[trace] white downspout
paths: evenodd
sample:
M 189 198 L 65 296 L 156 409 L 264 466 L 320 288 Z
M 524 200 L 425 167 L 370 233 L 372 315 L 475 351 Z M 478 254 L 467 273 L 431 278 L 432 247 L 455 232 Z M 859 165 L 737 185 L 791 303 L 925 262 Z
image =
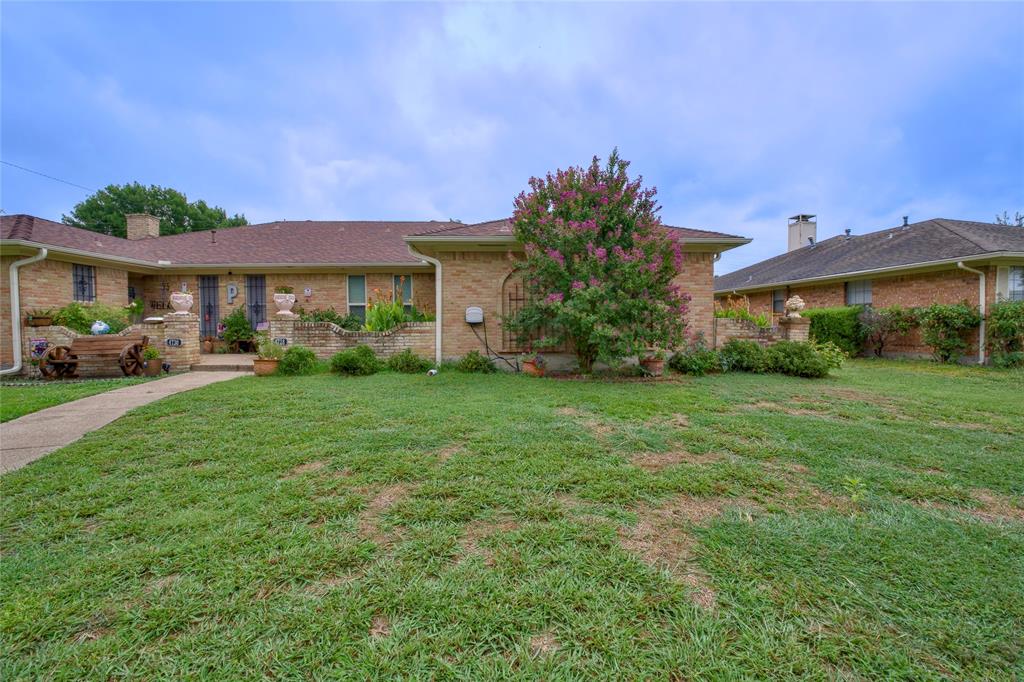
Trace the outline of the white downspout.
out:
M 407 249 L 412 256 L 434 265 L 435 270 L 435 362 L 439 368 L 442 361 L 442 309 L 443 305 L 442 284 L 442 263 L 437 259 L 425 255 L 417 251 L 411 244 L 407 243 Z
M 46 258 L 48 252 L 47 248 L 40 247 L 36 255 L 11 263 L 9 275 L 10 279 L 11 315 L 11 329 L 14 358 L 14 363 L 11 368 L 0 370 L 0 375 L 16 374 L 21 371 L 23 363 L 20 300 L 20 292 L 18 271 L 20 267 L 40 261 Z
M 956 266 L 961 269 L 979 275 L 979 311 L 981 318 L 979 333 L 979 342 L 978 363 L 984 366 L 986 359 L 985 353 L 986 339 L 986 276 L 984 272 L 967 266 L 960 260 Z

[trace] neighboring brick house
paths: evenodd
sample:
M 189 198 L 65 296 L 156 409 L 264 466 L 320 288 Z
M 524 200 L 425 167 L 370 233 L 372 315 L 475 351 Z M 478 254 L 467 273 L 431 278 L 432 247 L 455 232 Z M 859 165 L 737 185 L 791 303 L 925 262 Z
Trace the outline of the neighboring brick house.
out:
M 781 315 L 785 299 L 798 294 L 809 308 L 863 304 L 881 308 L 897 305 L 911 307 L 964 302 L 989 307 L 997 300 L 1024 300 L 1024 229 L 1012 226 L 946 219 L 935 219 L 898 226 L 862 235 L 845 234 L 817 242 L 814 215 L 800 215 L 790 218 L 788 252 L 714 279 L 714 292 L 718 304 L 731 297 L 744 297 L 751 313 Z M 892 344 L 892 352 L 903 355 L 926 354 L 931 350 L 922 343 L 918 331 Z
M 144 301 L 145 316 L 158 316 L 170 311 L 169 295 L 186 287 L 195 295 L 194 311 L 200 316 L 200 335 L 212 335 L 218 322 L 234 309 L 243 308 L 253 325 L 273 315 L 272 292 L 278 285 L 292 286 L 299 306 L 308 310 L 332 308 L 342 313 L 362 314 L 377 292 L 399 291 L 405 301 L 423 312 L 438 313 L 436 355 L 453 358 L 484 347 L 464 318 L 467 306 L 482 307 L 490 349 L 499 352 L 515 352 L 513 341 L 502 333 L 500 318 L 522 297 L 508 277 L 521 250 L 506 219 L 471 225 L 450 222 L 284 221 L 204 232 L 159 236 L 159 219 L 143 214 L 127 216 L 127 239 L 108 236 L 27 215 L 2 216 L 0 238 L 0 365 L 9 366 L 13 363 L 11 299 L 8 282 L 11 263 L 47 249 L 46 259 L 20 268 L 20 313 L 14 317 L 24 323 L 26 311 L 60 307 L 74 300 L 122 306 L 135 299 Z M 743 237 L 683 228 L 667 228 L 680 231 L 686 253 L 685 270 L 678 283 L 693 296 L 689 321 L 696 330 L 709 332 L 713 323 L 713 262 L 722 251 L 750 242 Z M 435 273 L 440 266 L 440 287 Z

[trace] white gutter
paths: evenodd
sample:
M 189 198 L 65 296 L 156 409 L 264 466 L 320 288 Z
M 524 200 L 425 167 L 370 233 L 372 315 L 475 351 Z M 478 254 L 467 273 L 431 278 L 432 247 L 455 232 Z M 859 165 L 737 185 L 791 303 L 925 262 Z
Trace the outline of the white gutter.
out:
M 0 375 L 16 374 L 20 372 L 23 364 L 20 298 L 20 292 L 18 271 L 20 267 L 40 261 L 46 258 L 48 250 L 43 246 L 36 255 L 10 263 L 10 272 L 11 319 L 12 341 L 14 356 L 14 363 L 11 368 L 0 370 Z
M 407 242 L 407 249 L 411 255 L 425 262 L 433 264 L 435 269 L 435 362 L 439 368 L 442 361 L 442 312 L 443 304 L 442 285 L 443 281 L 442 274 L 442 264 L 439 260 L 425 255 L 417 251 L 411 244 Z
M 957 261 L 957 268 L 979 275 L 979 311 L 981 318 L 979 333 L 978 363 L 984 366 L 986 358 L 985 356 L 986 336 L 986 274 L 982 271 L 966 266 L 963 261 Z

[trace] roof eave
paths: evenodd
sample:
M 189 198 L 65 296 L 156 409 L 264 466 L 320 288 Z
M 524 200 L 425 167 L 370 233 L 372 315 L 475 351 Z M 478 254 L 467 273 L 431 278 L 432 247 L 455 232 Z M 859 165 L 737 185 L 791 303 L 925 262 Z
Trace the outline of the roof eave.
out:
M 924 261 L 900 265 L 846 272 L 789 280 L 783 280 L 744 286 L 714 288 L 714 293 L 735 293 L 802 284 L 846 279 L 876 274 L 883 274 L 908 270 L 922 269 L 961 262 L 971 262 L 996 258 L 1024 258 L 1024 252 L 993 251 L 989 252 L 932 261 Z

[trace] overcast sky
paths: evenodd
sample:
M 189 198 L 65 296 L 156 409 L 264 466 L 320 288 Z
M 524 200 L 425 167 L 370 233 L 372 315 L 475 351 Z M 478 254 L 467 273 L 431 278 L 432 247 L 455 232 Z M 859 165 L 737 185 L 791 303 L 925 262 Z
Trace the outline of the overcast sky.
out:
M 721 273 L 785 251 L 785 218 L 801 211 L 819 215 L 819 239 L 850 228 L 861 233 L 934 216 L 991 221 L 996 212 L 1024 209 L 1024 4 L 473 4 L 27 4 L 2 2 L 2 159 L 91 188 L 132 181 L 170 186 L 259 222 L 281 219 L 457 219 L 476 222 L 506 215 L 530 176 L 605 155 L 616 144 L 635 172 L 658 188 L 665 223 L 743 234 L 756 241 L 724 255 Z M 89 192 L 0 165 L 0 205 L 6 213 L 27 213 L 58 220 Z

